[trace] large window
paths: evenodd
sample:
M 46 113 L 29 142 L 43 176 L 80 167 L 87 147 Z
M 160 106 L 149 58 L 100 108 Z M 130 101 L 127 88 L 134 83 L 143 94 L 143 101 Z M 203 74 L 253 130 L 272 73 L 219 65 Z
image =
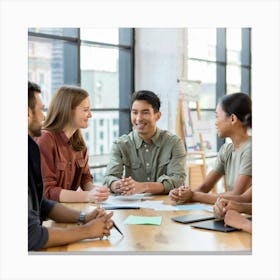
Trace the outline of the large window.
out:
M 93 117 L 89 123 L 89 127 L 83 131 L 90 157 L 90 165 L 96 181 L 100 181 L 103 175 L 113 141 L 120 135 L 127 133 L 131 130 L 129 114 L 129 96 L 134 90 L 134 34 L 133 29 L 127 28 L 104 29 L 80 28 L 29 28 L 29 64 L 28 73 L 29 79 L 39 84 L 42 88 L 43 101 L 47 109 L 51 97 L 57 88 L 63 84 L 72 84 L 79 85 L 88 91 L 90 95 Z M 224 141 L 217 136 L 214 125 L 215 119 L 215 109 L 218 99 L 222 96 L 233 92 L 240 91 L 251 94 L 251 71 L 250 40 L 251 30 L 247 28 L 188 28 L 188 64 L 187 71 L 189 80 L 201 80 L 201 95 L 200 102 L 201 118 L 212 125 L 205 137 L 205 147 L 211 152 L 216 152 Z M 191 108 L 191 113 L 195 114 L 194 104 Z
M 101 29 L 79 28 L 29 28 L 28 36 L 29 52 L 28 79 L 40 85 L 42 89 L 42 98 L 47 111 L 51 97 L 59 86 L 66 84 L 78 85 L 89 92 L 91 103 L 91 109 L 93 116 L 89 123 L 89 127 L 83 131 L 90 158 L 90 164 L 95 181 L 99 182 L 103 176 L 113 140 L 117 138 L 118 136 L 129 132 L 131 128 L 129 114 L 129 96 L 134 89 L 133 76 L 133 52 L 134 48 L 133 43 L 133 30 L 129 28 Z
M 29 28 L 29 43 L 28 41 L 29 52 L 28 79 L 37 83 L 42 87 L 42 95 L 45 106 L 48 107 L 52 95 L 58 87 L 64 84 L 79 84 L 78 73 L 78 49 L 77 45 L 78 39 L 70 36 L 70 34 L 77 37 L 77 30 L 73 29 L 60 29 L 62 28 L 53 29 L 41 28 L 43 29 Z M 52 36 L 48 34 L 52 32 Z M 45 33 L 38 33 L 43 32 Z
M 251 72 L 250 39 L 251 30 L 247 28 L 188 28 L 188 80 L 201 80 L 200 100 L 201 118 L 210 124 L 214 124 L 215 118 L 215 109 L 219 98 L 223 95 L 241 91 L 251 95 Z M 208 151 L 217 151 L 224 141 L 217 136 L 216 129 L 212 126 L 212 131 L 205 137 Z

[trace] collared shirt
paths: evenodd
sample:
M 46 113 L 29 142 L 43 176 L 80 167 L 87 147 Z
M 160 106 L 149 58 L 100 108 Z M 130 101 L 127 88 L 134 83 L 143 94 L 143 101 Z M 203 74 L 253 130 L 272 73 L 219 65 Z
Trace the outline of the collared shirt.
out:
M 93 178 L 90 172 L 88 161 L 87 149 L 80 151 L 74 151 L 70 142 L 64 132 L 42 131 L 42 135 L 36 139 L 37 142 L 40 148 L 41 157 L 42 173 L 44 185 L 44 193 L 47 198 L 57 201 L 59 201 L 59 196 L 62 189 L 71 190 L 77 190 L 79 186 L 83 189 L 86 184 L 93 181 Z
M 103 183 L 108 186 L 114 181 L 120 179 L 123 175 L 127 177 L 131 176 L 135 180 L 139 182 L 160 182 L 164 185 L 165 193 L 167 193 L 172 189 L 185 184 L 186 176 L 186 151 L 182 140 L 178 136 L 174 135 L 167 131 L 158 129 L 152 138 L 150 143 L 146 143 L 138 134 L 135 130 L 131 132 L 127 135 L 123 135 L 114 142 L 112 148 L 111 157 L 108 165 Z
M 47 243 L 48 239 L 48 231 L 46 227 L 42 226 L 42 221 L 46 219 L 48 215 L 56 203 L 56 202 L 48 200 L 43 197 L 43 184 L 41 172 L 40 158 L 40 154 L 38 146 L 30 136 L 28 136 L 28 250 L 37 250 L 42 248 Z
M 252 176 L 252 140 L 251 138 L 239 149 L 235 151 L 233 143 L 227 143 L 223 144 L 219 151 L 215 165 L 213 169 L 219 173 L 226 176 L 226 180 L 229 190 L 232 191 L 234 184 L 236 180 L 239 175 L 243 175 Z

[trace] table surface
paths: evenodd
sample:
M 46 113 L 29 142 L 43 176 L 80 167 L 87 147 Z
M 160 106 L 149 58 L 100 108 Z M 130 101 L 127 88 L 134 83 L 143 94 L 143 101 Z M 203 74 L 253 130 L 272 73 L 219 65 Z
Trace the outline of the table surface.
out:
M 43 252 L 89 252 L 93 254 L 184 254 L 251 254 L 252 248 L 252 243 L 251 234 L 241 231 L 237 231 L 225 233 L 209 230 L 192 228 L 189 224 L 183 224 L 175 222 L 171 219 L 172 217 L 194 213 L 202 214 L 209 213 L 202 210 L 164 211 L 157 211 L 150 209 L 132 209 L 128 210 L 114 210 L 113 219 L 123 233 L 123 238 L 115 228 L 111 229 L 111 236 L 102 240 L 96 239 L 88 239 L 62 246 L 47 248 L 40 251 Z M 132 225 L 124 224 L 124 220 L 130 215 L 147 216 L 162 216 L 162 220 L 161 225 Z M 63 203 L 67 206 L 79 210 L 88 211 L 92 210 L 95 206 L 89 203 Z M 56 223 L 53 221 L 48 221 L 44 222 L 45 226 L 67 227 L 74 225 L 68 224 Z M 167 195 L 154 196 L 156 200 L 163 200 L 167 204 L 171 203 Z

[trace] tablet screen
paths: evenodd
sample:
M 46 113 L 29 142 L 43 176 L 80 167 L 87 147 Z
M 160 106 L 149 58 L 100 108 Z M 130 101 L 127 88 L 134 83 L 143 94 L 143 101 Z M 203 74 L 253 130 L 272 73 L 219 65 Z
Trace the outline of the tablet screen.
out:
M 214 219 L 216 218 L 212 215 L 206 214 L 188 214 L 186 215 L 173 217 L 171 218 L 173 221 L 186 224 L 191 223 L 202 221 Z

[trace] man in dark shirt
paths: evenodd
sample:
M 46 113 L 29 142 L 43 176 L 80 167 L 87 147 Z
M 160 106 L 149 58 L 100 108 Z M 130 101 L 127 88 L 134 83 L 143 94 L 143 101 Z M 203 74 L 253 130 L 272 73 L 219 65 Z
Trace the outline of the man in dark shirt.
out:
M 44 119 L 43 110 L 43 104 L 40 98 L 40 88 L 36 83 L 28 82 L 28 251 L 37 250 L 48 247 L 62 245 L 88 238 L 101 238 L 110 235 L 110 230 L 113 225 L 112 216 L 114 212 L 106 213 L 103 208 L 98 208 L 89 213 L 81 212 L 66 207 L 59 203 L 47 199 L 43 197 L 43 183 L 41 173 L 40 152 L 38 146 L 32 138 L 40 136 L 41 132 L 41 124 Z M 68 228 L 43 227 L 42 223 L 47 217 L 57 222 L 70 223 L 78 223 L 84 225 Z

